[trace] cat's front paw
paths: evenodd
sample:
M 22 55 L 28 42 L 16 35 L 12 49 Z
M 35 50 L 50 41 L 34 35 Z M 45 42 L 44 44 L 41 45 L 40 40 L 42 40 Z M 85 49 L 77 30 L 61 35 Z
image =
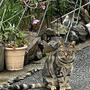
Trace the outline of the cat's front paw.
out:
M 52 90 L 56 90 L 56 86 L 52 86 L 51 89 Z
M 68 83 L 66 86 L 66 90 L 71 90 L 71 87 Z
M 60 90 L 66 90 L 66 87 L 60 87 Z
M 59 89 L 62 90 L 71 90 L 71 86 L 69 85 L 65 86 L 63 86 Z

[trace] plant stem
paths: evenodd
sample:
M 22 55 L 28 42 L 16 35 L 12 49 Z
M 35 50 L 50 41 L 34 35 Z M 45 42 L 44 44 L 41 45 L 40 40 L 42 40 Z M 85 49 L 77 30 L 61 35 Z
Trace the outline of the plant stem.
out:
M 79 10 L 77 19 L 76 24 L 77 24 L 79 20 L 80 10 L 82 2 L 82 0 L 80 0 L 80 4 L 79 8 L 80 6 Z
M 3 20 L 6 12 L 6 9 L 4 9 L 4 14 L 3 12 L 2 18 L 0 24 L 0 28 L 1 30 Z
M 43 18 L 41 22 L 40 27 L 38 31 L 38 35 L 39 35 L 43 22 L 45 18 L 46 13 L 48 9 L 50 2 L 50 0 L 49 0 L 47 6 L 47 7 L 43 16 Z
M 0 3 L 0 7 L 1 9 L 3 2 L 4 4 L 4 0 L 2 0 Z
M 23 10 L 22 15 L 18 23 L 17 28 L 18 28 L 22 19 L 24 15 L 26 10 L 27 10 L 27 7 L 25 7 L 24 12 Z
M 70 26 L 68 32 L 67 31 L 65 42 L 67 42 L 68 38 L 69 35 L 71 30 L 72 24 L 74 22 L 75 12 L 76 11 L 74 11 L 73 15 Z M 78 1 L 78 0 L 76 2 L 75 9 L 76 9 Z M 69 26 L 69 25 L 68 24 L 68 26 Z
M 20 14 L 23 10 L 21 10 L 21 11 L 17 13 L 11 17 L 1 23 L 4 23 L 10 20 Z

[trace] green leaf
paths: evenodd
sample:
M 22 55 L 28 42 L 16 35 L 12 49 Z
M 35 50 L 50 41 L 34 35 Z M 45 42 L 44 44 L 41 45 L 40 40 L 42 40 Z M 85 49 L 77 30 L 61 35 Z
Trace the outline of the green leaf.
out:
M 0 35 L 0 42 L 2 42 L 3 38 L 2 39 L 2 35 Z
M 16 40 L 16 42 L 15 42 L 18 47 L 21 43 L 22 45 L 22 40 L 18 39 L 20 40 Z
M 8 40 L 9 35 L 7 34 L 9 33 L 6 33 L 2 36 L 4 36 L 5 40 Z
M 21 32 L 20 32 L 16 34 L 18 36 L 16 37 L 23 38 L 27 37 L 28 34 L 25 34 Z
M 16 43 L 14 41 L 10 41 L 9 45 L 10 44 L 12 46 Z

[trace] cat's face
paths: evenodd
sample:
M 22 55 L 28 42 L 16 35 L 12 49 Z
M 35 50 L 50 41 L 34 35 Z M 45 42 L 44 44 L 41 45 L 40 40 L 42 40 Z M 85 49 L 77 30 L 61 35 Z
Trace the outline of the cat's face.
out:
M 75 55 L 75 41 L 72 42 L 68 44 L 67 43 L 65 44 L 60 41 L 59 42 L 58 54 L 58 58 L 62 59 L 63 60 L 70 60 L 74 59 Z

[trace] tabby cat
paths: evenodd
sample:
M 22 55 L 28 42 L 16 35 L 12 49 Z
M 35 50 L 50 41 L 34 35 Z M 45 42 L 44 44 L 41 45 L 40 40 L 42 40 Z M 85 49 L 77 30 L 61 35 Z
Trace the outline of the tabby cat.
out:
M 42 71 L 43 81 L 43 83 L 31 84 L 33 85 L 28 84 L 14 85 L 10 86 L 9 89 L 12 90 L 20 90 L 27 89 L 25 90 L 32 88 L 38 88 L 43 87 L 50 88 L 52 90 L 70 90 L 71 88 L 71 86 L 69 84 L 69 79 L 71 71 L 72 71 L 73 65 L 75 54 L 75 41 L 74 41 L 70 43 L 62 43 L 60 40 L 59 42 L 59 47 L 56 51 L 52 52 L 46 61 L 44 67 Z

